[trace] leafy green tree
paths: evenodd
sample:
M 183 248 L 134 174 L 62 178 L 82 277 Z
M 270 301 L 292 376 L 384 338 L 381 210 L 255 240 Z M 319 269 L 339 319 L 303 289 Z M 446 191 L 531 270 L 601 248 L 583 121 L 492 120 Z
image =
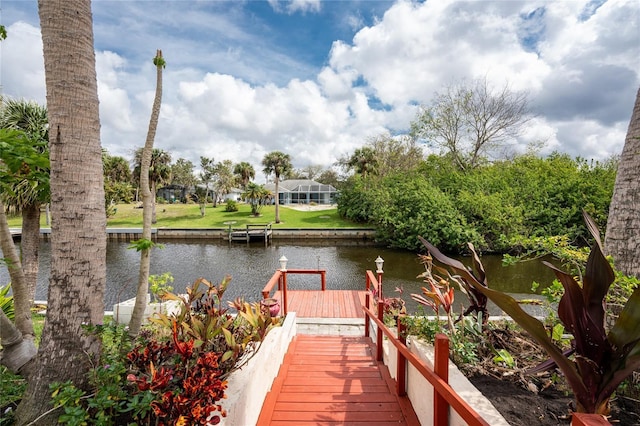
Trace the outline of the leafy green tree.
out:
M 325 169 L 327 170 L 322 171 L 317 180 L 321 183 L 332 186 L 338 189 L 341 187 L 342 182 L 338 174 L 335 170 L 329 169 Z
M 219 197 L 223 197 L 231 192 L 235 185 L 236 179 L 233 173 L 233 164 L 231 160 L 226 160 L 217 163 L 215 167 L 215 179 L 214 186 L 215 200 Z M 214 200 L 214 206 L 218 205 Z
M 250 181 L 255 178 L 255 171 L 253 167 L 250 163 L 246 162 L 240 162 L 234 166 L 233 172 L 236 176 L 241 185 L 242 189 L 246 189 L 247 186 Z
M 112 156 L 103 148 L 102 155 L 104 177 L 105 205 L 107 215 L 110 216 L 115 213 L 115 205 L 119 203 L 129 203 L 133 200 L 134 189 L 131 183 L 132 174 L 127 161 L 124 157 L 116 156 Z
M 367 191 L 365 179 L 360 175 L 354 175 L 349 178 L 342 187 L 338 200 L 338 214 L 343 217 L 358 223 L 369 223 L 373 224 L 374 211 L 377 207 L 377 201 L 373 191 Z
M 199 195 L 199 201 L 201 206 L 201 210 L 204 216 L 204 205 L 206 204 L 206 200 L 209 195 L 210 185 L 215 176 L 215 162 L 213 157 L 211 158 L 200 156 L 200 165 L 201 171 L 199 175 L 200 182 L 205 185 L 204 198 Z
M 387 134 L 384 134 L 370 140 L 367 145 L 373 150 L 375 158 L 375 166 L 374 170 L 377 176 L 383 177 L 401 170 L 408 171 L 416 169 L 422 162 L 424 154 L 414 138 L 406 137 L 394 138 Z
M 196 179 L 194 173 L 195 165 L 190 161 L 183 158 L 178 158 L 175 163 L 170 166 L 171 172 L 171 179 L 170 183 L 174 185 L 181 185 L 187 187 L 187 188 L 195 186 Z
M 431 104 L 423 107 L 411 124 L 411 133 L 413 137 L 423 139 L 431 146 L 439 148 L 442 153 L 448 153 L 456 166 L 463 170 L 473 169 L 481 164 L 488 153 L 504 145 L 519 134 L 524 124 L 529 121 L 528 101 L 526 93 L 512 91 L 507 84 L 497 91 L 491 88 L 485 78 L 471 82 L 448 86 L 442 93 L 436 93 Z
M 26 300 L 34 300 L 38 272 L 40 236 L 40 206 L 47 204 L 50 198 L 50 171 L 48 137 L 48 116 L 46 107 L 30 101 L 0 98 L 0 129 L 8 130 L 0 143 L 0 198 L 6 206 L 11 206 L 22 213 L 21 263 L 24 273 L 26 290 Z M 33 334 L 33 329 L 29 330 L 30 311 L 22 301 L 20 291 L 16 300 L 19 304 L 17 324 L 23 334 Z M 21 283 L 15 282 L 14 288 Z
M 387 244 L 393 247 L 415 250 L 420 249 L 419 235 L 439 241 L 441 245 L 451 252 L 462 252 L 467 241 L 479 241 L 479 236 L 477 232 L 468 226 L 465 218 L 456 207 L 455 202 L 444 193 L 430 184 L 428 180 L 416 174 L 399 173 L 394 175 L 390 175 L 381 181 L 374 191 L 369 189 L 368 193 L 374 192 L 375 206 L 372 211 L 372 217 L 377 229 L 378 237 Z
M 23 337 L 32 339 L 34 335 L 33 325 L 31 319 L 31 305 L 34 298 L 38 268 L 38 249 L 40 241 L 39 224 L 39 208 L 34 215 L 29 206 L 33 204 L 39 205 L 38 197 L 44 192 L 49 196 L 49 161 L 48 152 L 42 152 L 23 131 L 11 129 L 0 129 L 0 211 L 0 247 L 5 258 L 10 276 L 16 314 L 15 319 L 17 328 Z M 23 232 L 20 256 L 12 238 L 5 213 L 5 206 L 7 201 L 23 209 Z M 27 229 L 28 225 L 36 229 Z
M 279 187 L 280 177 L 288 174 L 292 170 L 291 158 L 289 155 L 278 151 L 274 151 L 265 155 L 262 161 L 264 167 L 263 171 L 267 176 L 273 174 L 275 178 L 274 180 L 275 184 L 275 222 L 280 224 L 279 207 Z

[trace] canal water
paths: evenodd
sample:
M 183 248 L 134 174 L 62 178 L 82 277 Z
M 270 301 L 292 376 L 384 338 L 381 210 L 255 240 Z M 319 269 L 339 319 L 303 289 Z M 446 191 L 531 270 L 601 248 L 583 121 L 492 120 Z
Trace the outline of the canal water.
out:
M 394 289 L 402 289 L 402 297 L 406 302 L 410 312 L 415 311 L 416 303 L 411 300 L 410 293 L 419 293 L 424 283 L 416 277 L 424 270 L 416 253 L 377 246 L 363 241 L 321 240 L 310 240 L 299 242 L 274 240 L 267 248 L 263 243 L 231 243 L 215 240 L 206 242 L 189 240 L 172 240 L 162 242 L 163 248 L 153 249 L 151 257 L 151 274 L 171 273 L 175 280 L 173 284 L 174 292 L 180 293 L 197 279 L 203 277 L 212 282 L 218 283 L 227 275 L 233 277 L 224 298 L 230 300 L 240 296 L 251 302 L 261 299 L 261 290 L 279 266 L 279 258 L 284 255 L 288 260 L 288 269 L 325 269 L 327 273 L 327 289 L 364 289 L 366 269 L 375 271 L 375 259 L 379 256 L 384 259 L 383 289 L 386 296 L 399 295 Z M 110 311 L 115 303 L 135 297 L 139 264 L 139 253 L 128 247 L 129 243 L 109 241 L 107 248 L 107 281 L 105 295 L 105 309 Z M 487 272 L 490 287 L 523 297 L 531 294 L 531 283 L 535 280 L 543 287 L 551 283 L 554 277 L 550 270 L 538 261 L 527 262 L 505 267 L 501 263 L 501 256 L 484 256 L 482 260 Z M 41 246 L 39 275 L 36 296 L 36 300 L 46 300 L 50 266 L 50 244 L 44 241 Z M 316 275 L 288 275 L 288 289 L 320 289 L 320 277 Z M 0 265 L 0 285 L 10 282 L 6 265 Z M 460 311 L 460 304 L 466 304 L 466 297 L 461 294 L 456 294 L 456 311 Z M 470 264 L 469 259 L 462 258 L 463 263 Z

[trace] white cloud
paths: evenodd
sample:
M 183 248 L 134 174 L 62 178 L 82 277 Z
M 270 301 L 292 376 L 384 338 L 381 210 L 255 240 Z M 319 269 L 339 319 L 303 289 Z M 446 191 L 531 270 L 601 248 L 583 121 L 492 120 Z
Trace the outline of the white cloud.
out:
M 0 82 L 3 92 L 13 97 L 34 100 L 41 104 L 45 104 L 46 95 L 42 41 L 40 33 L 40 29 L 22 21 L 19 21 L 8 26 L 7 30 L 8 38 L 0 43 L 0 50 L 2 57 L 0 64 Z
M 320 11 L 321 7 L 321 0 L 268 0 L 268 2 L 271 6 L 276 12 L 281 12 L 286 11 L 286 13 L 291 14 L 298 12 L 303 14 L 308 12 L 312 12 L 311 13 Z
M 151 61 L 157 46 L 162 48 L 168 65 L 164 72 L 164 93 L 156 146 L 198 164 L 200 156 L 251 162 L 263 183 L 260 162 L 265 154 L 276 149 L 291 154 L 295 168 L 317 163 L 327 167 L 371 138 L 386 132 L 404 133 L 414 118 L 417 104 L 429 104 L 434 93 L 451 83 L 485 77 L 500 88 L 507 80 L 513 90 L 528 90 L 536 116 L 512 150 L 523 153 L 528 143 L 546 140 L 543 154 L 556 150 L 589 158 L 602 158 L 621 151 L 633 101 L 640 79 L 639 9 L 635 0 L 609 0 L 595 10 L 588 8 L 589 2 L 505 1 L 466 2 L 441 0 L 422 2 L 398 1 L 366 26 L 361 10 L 368 2 L 354 3 L 341 18 L 344 25 L 357 23 L 359 29 L 351 40 L 335 40 L 323 64 L 310 64 L 275 44 L 269 22 L 243 13 L 244 2 L 117 2 L 117 9 L 97 1 L 94 12 L 103 145 L 114 155 L 130 156 L 134 149 L 144 144 L 155 87 L 155 69 Z M 4 15 L 10 38 L 0 43 L 2 91 L 9 95 L 45 102 L 43 59 L 39 28 L 23 20 L 12 22 Z M 271 2 L 281 13 L 295 13 L 295 19 L 311 19 L 322 15 L 325 8 L 315 1 Z M 8 9 L 22 5 L 18 2 L 7 2 Z

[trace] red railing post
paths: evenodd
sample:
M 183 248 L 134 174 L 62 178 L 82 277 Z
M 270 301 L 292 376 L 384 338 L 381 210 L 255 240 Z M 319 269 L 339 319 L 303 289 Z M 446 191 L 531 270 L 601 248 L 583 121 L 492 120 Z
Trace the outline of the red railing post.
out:
M 282 288 L 283 306 L 283 310 L 285 317 L 287 313 L 287 274 L 286 270 L 282 270 Z
M 604 416 L 595 414 L 577 413 L 573 413 L 572 416 L 571 426 L 610 426 L 611 424 Z
M 396 378 L 397 394 L 400 396 L 406 396 L 406 357 L 399 351 L 401 350 L 396 350 L 397 356 L 397 365 Z M 399 315 L 396 320 L 397 326 L 398 339 L 402 344 L 406 346 L 406 326 L 404 322 L 404 315 Z
M 383 361 L 383 344 L 382 346 L 383 338 L 383 333 L 382 329 L 378 325 L 377 330 L 376 349 L 377 347 L 376 357 L 377 361 Z M 383 323 L 384 309 L 384 304 L 382 300 L 378 298 L 378 319 Z
M 366 281 L 366 282 L 365 305 L 366 309 L 370 309 L 370 280 L 369 273 L 367 272 L 365 273 Z M 365 337 L 369 337 L 370 335 L 370 330 L 369 332 L 370 324 L 370 320 L 369 315 L 365 312 L 365 316 L 364 320 L 365 324 Z
M 434 372 L 444 381 L 448 384 L 449 360 L 449 341 L 446 335 L 439 333 L 435 335 L 434 350 Z M 448 414 L 449 406 L 445 398 L 434 389 L 434 426 L 448 426 L 449 418 Z
M 321 287 L 322 291 L 325 291 L 326 289 L 326 271 L 323 270 L 319 273 L 321 273 Z

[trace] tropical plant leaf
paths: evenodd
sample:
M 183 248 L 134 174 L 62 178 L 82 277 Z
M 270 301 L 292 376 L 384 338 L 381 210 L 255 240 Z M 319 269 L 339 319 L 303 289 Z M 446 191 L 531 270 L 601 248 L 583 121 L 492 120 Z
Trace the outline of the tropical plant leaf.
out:
M 547 262 L 542 262 L 553 270 L 556 276 L 563 286 L 565 291 L 559 302 L 558 309 L 558 315 L 565 327 L 574 337 L 576 352 L 582 356 L 585 356 L 599 364 L 602 362 L 606 352 L 610 352 L 610 345 L 606 338 L 603 324 L 596 324 L 590 316 L 586 307 L 582 289 L 572 276 L 556 268 L 551 264 Z
M 604 304 L 605 297 L 609 290 L 610 286 L 615 281 L 615 275 L 611 266 L 603 253 L 602 246 L 598 229 L 594 221 L 587 213 L 583 211 L 583 217 L 588 228 L 595 241 L 588 258 L 585 271 L 583 278 L 583 295 L 588 312 L 594 323 L 604 325 L 604 317 L 605 313 Z M 600 330 L 604 333 L 604 329 Z
M 631 345 L 635 345 L 640 338 L 640 288 L 636 288 L 628 300 L 614 325 L 610 331 L 608 337 L 617 352 Z

